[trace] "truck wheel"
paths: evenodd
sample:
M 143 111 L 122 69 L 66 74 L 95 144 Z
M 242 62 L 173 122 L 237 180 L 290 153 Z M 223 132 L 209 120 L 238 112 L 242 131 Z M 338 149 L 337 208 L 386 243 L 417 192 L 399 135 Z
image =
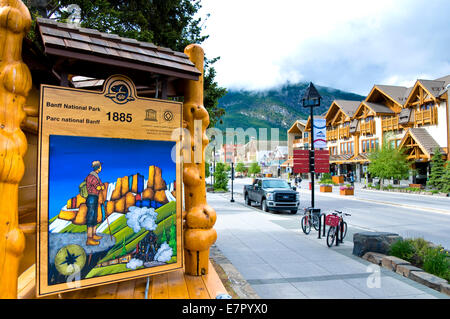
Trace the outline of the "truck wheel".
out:
M 263 199 L 261 203 L 261 209 L 266 212 L 269 212 L 269 209 L 268 208 L 266 199 Z
M 247 193 L 246 193 L 244 198 L 245 202 L 246 205 L 251 206 L 251 200 L 249 198 Z
M 291 210 L 291 214 L 296 214 L 297 212 L 297 210 Z

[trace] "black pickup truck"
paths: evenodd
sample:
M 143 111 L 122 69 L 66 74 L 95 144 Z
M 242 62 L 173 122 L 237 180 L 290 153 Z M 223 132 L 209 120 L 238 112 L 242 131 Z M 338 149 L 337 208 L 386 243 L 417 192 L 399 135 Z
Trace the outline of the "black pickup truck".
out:
M 259 178 L 254 180 L 252 185 L 245 185 L 243 192 L 246 204 L 250 206 L 253 201 L 260 205 L 261 209 L 267 212 L 270 210 L 279 211 L 288 210 L 295 215 L 299 207 L 299 193 L 297 192 L 295 187 L 291 187 L 284 179 L 264 178 Z

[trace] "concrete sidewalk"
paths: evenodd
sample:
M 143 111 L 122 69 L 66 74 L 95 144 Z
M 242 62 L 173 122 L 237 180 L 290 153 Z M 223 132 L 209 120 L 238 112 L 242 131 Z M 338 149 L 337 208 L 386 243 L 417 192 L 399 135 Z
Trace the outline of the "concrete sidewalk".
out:
M 295 215 L 266 213 L 254 208 L 243 205 L 239 194 L 235 203 L 230 203 L 230 193 L 216 194 L 208 193 L 208 203 L 215 208 L 218 216 L 215 228 L 218 234 L 216 246 L 240 273 L 261 298 L 280 299 L 290 298 L 299 299 L 324 299 L 335 298 L 339 299 L 398 298 L 447 298 L 449 297 L 397 274 L 379 267 L 352 255 L 353 242 L 350 234 L 358 230 L 351 229 L 346 242 L 338 247 L 328 248 L 324 239 L 317 239 L 317 233 L 313 229 L 309 235 L 305 235 L 300 228 L 301 213 Z

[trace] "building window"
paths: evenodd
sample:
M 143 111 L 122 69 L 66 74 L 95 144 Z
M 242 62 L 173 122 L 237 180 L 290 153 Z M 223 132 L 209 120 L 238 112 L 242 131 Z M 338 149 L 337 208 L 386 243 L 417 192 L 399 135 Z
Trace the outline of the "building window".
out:
M 344 142 L 340 144 L 340 154 L 354 154 L 354 142 Z
M 393 148 L 398 148 L 400 145 L 401 140 L 399 137 L 398 139 L 394 139 L 390 140 L 390 146 Z
M 364 153 L 371 152 L 377 149 L 378 149 L 379 143 L 378 138 L 374 138 L 376 139 L 372 139 L 362 140 L 362 152 Z

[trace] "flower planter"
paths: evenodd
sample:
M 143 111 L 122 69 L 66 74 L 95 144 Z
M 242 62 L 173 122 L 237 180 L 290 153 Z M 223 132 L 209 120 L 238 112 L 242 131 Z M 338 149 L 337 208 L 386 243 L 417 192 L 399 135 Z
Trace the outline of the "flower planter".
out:
M 345 196 L 350 195 L 354 195 L 354 189 L 340 189 L 340 195 L 344 195 Z
M 341 184 L 344 183 L 344 176 L 332 176 L 332 179 L 333 183 L 337 184 Z
M 332 192 L 332 186 L 320 186 L 320 192 Z

